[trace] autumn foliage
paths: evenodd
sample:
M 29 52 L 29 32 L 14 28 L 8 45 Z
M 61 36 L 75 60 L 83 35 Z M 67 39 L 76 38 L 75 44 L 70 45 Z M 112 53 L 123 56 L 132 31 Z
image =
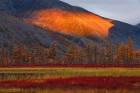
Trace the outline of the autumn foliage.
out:
M 27 65 L 25 66 L 32 65 L 46 65 L 50 64 L 71 65 L 79 65 L 77 64 L 86 65 L 127 65 L 129 66 L 134 65 L 139 65 L 140 63 L 140 52 L 133 47 L 133 42 L 131 38 L 130 37 L 127 44 L 114 45 L 110 42 L 106 42 L 104 46 L 105 47 L 97 47 L 97 45 L 91 44 L 87 44 L 87 46 L 83 47 L 81 47 L 73 45 L 69 45 L 65 51 L 63 52 L 58 48 L 57 44 L 53 43 L 47 48 L 43 46 L 40 44 L 35 44 L 31 49 L 27 48 L 26 47 L 19 44 L 13 47 L 10 51 L 5 48 L 1 48 L 0 51 L 0 65 L 2 66 L 21 65 Z

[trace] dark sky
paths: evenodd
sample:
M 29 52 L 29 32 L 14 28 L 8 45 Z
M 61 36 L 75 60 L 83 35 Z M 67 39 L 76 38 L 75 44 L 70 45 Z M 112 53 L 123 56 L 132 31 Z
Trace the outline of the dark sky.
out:
M 80 6 L 86 9 L 102 16 L 118 20 L 132 24 L 135 24 L 140 23 L 140 0 L 60 0 L 63 1 L 67 2 L 73 5 Z

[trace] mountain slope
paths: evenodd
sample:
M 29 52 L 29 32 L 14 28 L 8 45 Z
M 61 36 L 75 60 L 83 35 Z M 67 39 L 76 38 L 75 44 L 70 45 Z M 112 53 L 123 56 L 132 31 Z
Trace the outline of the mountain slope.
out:
M 108 30 L 114 25 L 112 24 L 111 24 L 110 20 L 108 20 L 93 14 L 81 8 L 72 6 L 58 0 L 19 0 L 11 0 L 11 3 L 9 3 L 10 8 L 12 5 L 13 7 L 13 9 L 11 9 L 16 16 L 21 17 L 23 18 L 24 17 L 28 19 L 24 19 L 29 23 L 37 25 L 45 29 L 51 29 L 51 30 L 65 34 L 76 36 L 91 36 L 106 37 L 108 34 Z M 14 8 L 14 12 L 13 10 Z M 29 20 L 28 18 L 29 17 Z
M 140 23 L 136 25 L 136 26 L 140 28 Z
M 33 14 L 32 18 L 26 19 L 25 20 L 26 22 L 37 25 L 45 29 L 50 29 L 54 31 L 69 35 L 76 36 L 91 36 L 106 37 L 108 35 L 108 31 L 113 25 L 112 23 L 107 20 L 104 19 L 89 13 L 83 12 L 72 12 L 64 11 L 57 9 L 51 9 L 47 10 L 43 10 L 37 11 L 37 12 Z
M 139 43 L 140 39 L 140 36 L 139 38 L 140 34 L 140 29 L 132 25 L 118 21 L 115 21 L 111 22 L 115 25 L 110 29 L 110 32 L 108 38 L 110 40 L 114 43 L 117 44 L 122 43 L 126 43 L 127 42 L 129 37 L 132 38 L 132 39 L 134 42 L 135 47 L 138 48 L 140 47 L 140 41 Z
M 117 43 L 123 42 L 123 43 L 127 42 L 128 37 L 131 37 L 134 41 L 136 47 L 140 47 L 140 42 L 139 44 L 140 38 L 140 29 L 136 27 L 129 24 L 123 23 L 118 21 L 105 18 L 102 17 L 92 13 L 82 8 L 73 6 L 63 2 L 59 0 L 1 0 L 0 3 L 0 10 L 2 10 L 7 13 L 19 18 L 20 19 L 24 20 L 25 22 L 29 24 L 38 26 L 44 29 L 45 30 L 51 30 L 51 31 L 60 33 L 64 35 L 69 35 L 76 38 L 81 38 L 77 40 L 79 41 L 79 42 L 88 40 L 93 42 L 97 40 L 95 39 L 107 39 L 111 40 L 114 44 L 119 44 Z M 71 38 L 69 40 L 75 41 L 75 39 Z
M 57 43 L 58 47 L 63 48 L 61 47 L 65 48 L 65 47 L 70 44 L 74 44 L 75 43 L 65 38 L 65 36 L 51 31 L 45 30 L 44 32 L 44 30 L 39 28 L 35 26 L 30 25 L 23 22 L 14 17 L 8 16 L 4 14 L 1 13 L 0 16 L 0 47 L 10 48 L 18 44 L 22 45 L 29 48 L 32 47 L 37 44 L 41 44 L 46 47 L 48 47 L 55 41 Z M 63 38 L 63 42 L 62 40 Z

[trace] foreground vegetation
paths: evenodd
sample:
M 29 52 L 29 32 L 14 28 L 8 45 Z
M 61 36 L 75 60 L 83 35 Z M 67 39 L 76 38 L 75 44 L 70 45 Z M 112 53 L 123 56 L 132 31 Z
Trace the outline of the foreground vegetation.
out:
M 0 93 L 139 93 L 140 89 L 140 68 L 124 68 L 120 67 L 112 68 L 114 67 L 106 68 L 102 68 L 82 67 L 56 67 L 32 68 L 28 67 L 30 68 L 0 68 Z
M 60 67 L 50 67 L 46 68 L 0 68 L 0 80 L 24 80 L 35 79 L 39 79 L 56 78 L 73 77 L 80 77 L 85 76 L 89 77 L 91 76 L 95 76 L 99 77 L 104 76 L 121 77 L 126 76 L 124 77 L 129 76 L 129 77 L 134 76 L 132 77 L 136 76 L 140 76 L 140 68 L 88 68 L 80 67 L 82 68 L 78 67 L 80 68 L 74 67 L 76 68 L 72 67 L 64 67 L 58 68 Z
M 0 88 L 0 93 L 139 93 L 140 91 L 140 89 L 134 89 L 136 90 L 130 89 L 98 89 L 94 88 L 96 89 L 92 88 L 71 88 L 73 89 L 69 88 L 64 88 L 62 89 L 58 88 L 54 88 L 46 89 L 48 88 L 40 89 L 41 88 L 33 89 L 25 89 L 15 88 L 9 89 L 11 88 L 7 89 L 8 88 L 4 89 L 6 88 Z

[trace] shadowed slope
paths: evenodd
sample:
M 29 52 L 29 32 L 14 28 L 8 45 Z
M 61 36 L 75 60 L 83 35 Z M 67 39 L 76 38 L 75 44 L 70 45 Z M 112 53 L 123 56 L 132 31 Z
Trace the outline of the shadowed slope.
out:
M 140 28 L 140 23 L 136 25 L 136 26 Z
M 110 29 L 109 33 L 110 32 L 108 37 L 109 41 L 110 39 L 114 44 L 127 43 L 129 37 L 131 37 L 131 38 L 133 41 L 135 47 L 138 48 L 140 47 L 140 41 L 139 43 L 140 39 L 140 29 L 139 28 L 129 24 L 118 21 L 113 21 L 112 23 L 115 25 Z
M 48 30 L 44 30 L 39 28 L 35 26 L 33 26 L 29 24 L 27 24 L 21 21 L 14 17 L 5 15 L 5 14 L 0 13 L 0 48 L 2 47 L 3 49 L 3 47 L 7 48 L 11 48 L 16 45 L 18 44 L 22 45 L 26 47 L 32 47 L 38 44 L 42 44 L 43 46 L 48 47 L 55 41 L 58 46 L 58 47 L 63 48 L 61 47 L 65 48 L 67 46 L 65 45 L 74 44 L 74 42 L 67 40 L 65 36 L 61 34 L 56 33 Z

